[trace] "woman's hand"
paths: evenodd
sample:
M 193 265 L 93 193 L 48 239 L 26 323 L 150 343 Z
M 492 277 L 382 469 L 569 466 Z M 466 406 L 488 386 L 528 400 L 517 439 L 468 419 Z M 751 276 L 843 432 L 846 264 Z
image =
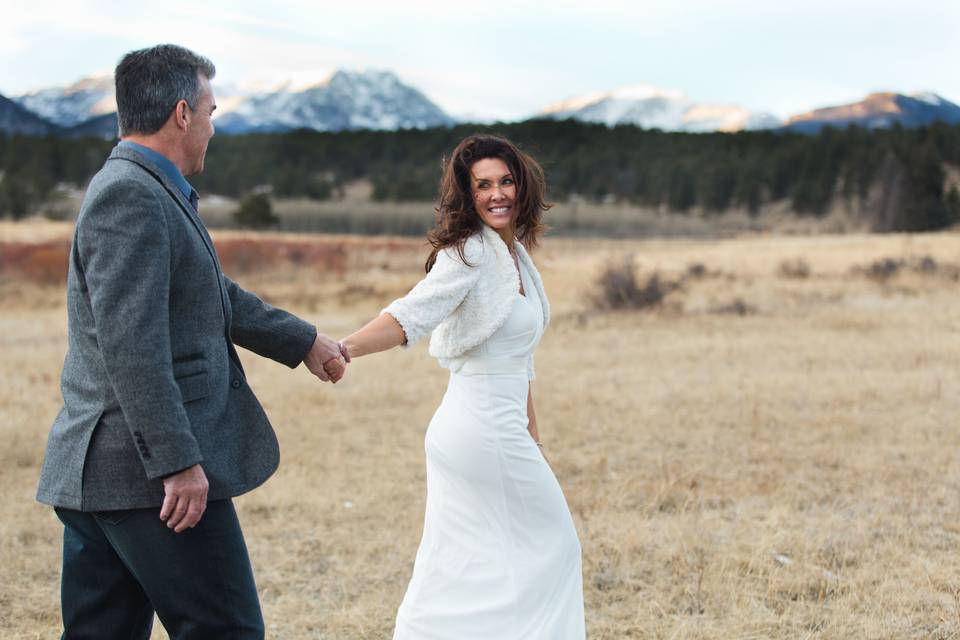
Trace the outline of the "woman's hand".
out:
M 549 459 L 546 454 L 545 450 L 545 446 L 542 442 L 535 440 L 537 446 L 548 465 L 550 465 Z
M 345 374 L 347 361 L 344 355 L 341 354 L 330 359 L 323 363 L 323 369 L 330 380 L 334 384 L 340 380 L 343 376 Z
M 331 380 L 330 372 L 327 371 L 327 365 L 331 363 L 331 370 L 340 372 L 334 382 L 342 378 L 346 363 L 350 362 L 350 356 L 343 344 L 336 342 L 324 334 L 318 333 L 313 345 L 304 359 L 304 363 L 311 372 L 321 380 L 326 382 Z M 341 367 L 332 364 L 332 360 L 342 359 Z

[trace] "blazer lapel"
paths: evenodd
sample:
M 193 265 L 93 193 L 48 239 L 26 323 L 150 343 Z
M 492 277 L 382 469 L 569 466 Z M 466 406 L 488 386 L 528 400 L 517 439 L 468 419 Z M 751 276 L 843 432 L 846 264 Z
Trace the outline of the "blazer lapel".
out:
M 142 155 L 130 150 L 116 146 L 108 160 L 122 159 L 137 164 L 158 181 L 178 205 L 198 233 L 212 260 L 216 269 L 222 308 L 227 325 L 229 328 L 229 310 L 227 304 L 227 299 L 222 278 L 222 269 L 211 239 L 197 213 L 190 202 L 177 185 L 172 182 L 159 168 Z
M 134 151 L 118 147 L 111 155 L 109 159 L 121 159 L 130 161 L 140 166 L 159 182 L 174 200 L 196 229 L 211 255 L 219 265 L 212 242 L 192 205 L 177 185 L 170 180 L 167 175 L 146 158 Z

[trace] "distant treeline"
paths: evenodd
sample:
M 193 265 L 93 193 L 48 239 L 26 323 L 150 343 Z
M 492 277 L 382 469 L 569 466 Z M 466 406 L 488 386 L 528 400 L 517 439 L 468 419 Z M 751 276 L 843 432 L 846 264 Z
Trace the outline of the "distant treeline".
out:
M 472 125 L 424 130 L 319 132 L 314 131 L 215 137 L 210 144 L 204 174 L 190 179 L 202 193 L 238 197 L 268 186 L 275 197 L 336 198 L 346 184 L 362 179 L 372 182 L 374 199 L 386 201 L 432 200 L 436 194 L 442 158 L 466 135 L 480 130 L 509 136 L 537 158 L 546 169 L 550 198 L 562 201 L 574 196 L 597 201 L 615 201 L 662 208 L 680 213 L 696 209 L 709 213 L 739 208 L 755 213 L 770 202 L 789 202 L 791 209 L 799 215 L 823 216 L 838 199 L 868 218 L 876 230 L 928 230 L 950 226 L 960 215 L 960 195 L 955 188 L 945 189 L 946 168 L 960 166 L 960 126 L 935 125 L 919 129 L 866 130 L 854 127 L 843 130 L 827 129 L 815 136 L 770 131 L 698 134 L 672 133 L 627 126 L 609 127 L 572 121 L 534 120 L 516 124 Z M 84 185 L 102 164 L 113 143 L 105 141 L 0 136 L 0 215 L 20 217 L 48 198 L 57 184 Z

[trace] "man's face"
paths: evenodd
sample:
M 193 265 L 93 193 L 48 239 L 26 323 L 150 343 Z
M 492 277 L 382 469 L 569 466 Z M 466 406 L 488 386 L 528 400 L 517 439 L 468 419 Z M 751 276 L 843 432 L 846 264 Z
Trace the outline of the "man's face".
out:
M 214 135 L 214 127 L 211 116 L 216 108 L 215 100 L 209 80 L 200 75 L 200 94 L 194 110 L 190 110 L 190 117 L 184 142 L 186 154 L 191 167 L 185 175 L 199 174 L 203 170 L 205 156 L 210 138 Z

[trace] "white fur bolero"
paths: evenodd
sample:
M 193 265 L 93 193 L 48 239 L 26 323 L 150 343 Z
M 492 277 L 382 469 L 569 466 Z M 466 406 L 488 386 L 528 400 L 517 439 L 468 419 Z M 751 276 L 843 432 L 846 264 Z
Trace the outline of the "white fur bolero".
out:
M 464 246 L 464 255 L 470 267 L 461 260 L 455 248 L 441 250 L 432 269 L 407 295 L 394 301 L 382 310 L 395 318 L 405 332 L 407 348 L 432 332 L 429 354 L 444 361 L 459 357 L 489 338 L 507 320 L 519 292 L 520 284 L 519 275 L 506 244 L 494 230 L 484 224 L 482 231 L 468 238 Z M 543 310 L 544 328 L 549 323 L 550 310 L 540 275 L 522 244 L 514 240 L 515 251 L 531 276 Z M 532 363 L 528 374 L 533 378 Z

